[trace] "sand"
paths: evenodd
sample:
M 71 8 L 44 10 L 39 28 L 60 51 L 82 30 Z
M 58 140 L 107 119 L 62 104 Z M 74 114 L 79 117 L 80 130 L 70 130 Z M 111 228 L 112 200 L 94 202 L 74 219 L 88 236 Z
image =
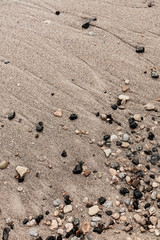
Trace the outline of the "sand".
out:
M 152 8 L 147 7 L 148 1 L 142 0 L 100 0 L 75 1 L 59 0 L 54 1 L 46 0 L 42 1 L 28 0 L 23 1 L 17 0 L 0 0 L 0 109 L 0 124 L 5 126 L 0 128 L 0 160 L 6 160 L 10 163 L 7 169 L 0 171 L 0 228 L 2 233 L 7 217 L 14 221 L 14 230 L 11 230 L 9 240 L 33 239 L 29 236 L 29 228 L 22 224 L 23 218 L 31 216 L 36 216 L 50 209 L 49 219 L 52 219 L 54 211 L 53 202 L 57 197 L 63 199 L 62 193 L 66 192 L 74 199 L 73 203 L 82 205 L 82 200 L 87 196 L 94 203 L 101 195 L 114 201 L 119 194 L 105 179 L 110 175 L 105 163 L 106 159 L 102 150 L 97 146 L 97 142 L 102 140 L 105 133 L 111 134 L 116 133 L 117 124 L 110 125 L 94 115 L 97 112 L 110 114 L 122 124 L 123 129 L 129 129 L 127 122 L 128 117 L 133 113 L 139 113 L 145 116 L 146 124 L 149 124 L 152 113 L 148 114 L 144 109 L 144 105 L 151 101 L 158 109 L 160 104 L 154 100 L 160 96 L 159 90 L 160 82 L 152 79 L 150 75 L 150 69 L 155 66 L 160 73 L 160 43 L 159 39 L 160 33 L 160 0 L 155 0 Z M 126 79 L 130 80 L 130 89 L 128 93 L 130 99 L 125 110 L 114 111 L 111 107 L 117 100 L 118 95 L 122 94 L 122 87 Z M 78 161 L 83 161 L 90 171 L 102 172 L 102 178 L 94 178 L 99 174 L 93 173 L 87 178 L 81 175 L 75 175 L 71 172 Z M 111 230 L 101 235 L 93 234 L 94 239 L 125 239 L 130 234 L 124 233 L 116 234 Z M 28 167 L 31 171 L 26 175 L 24 183 L 19 183 L 14 177 L 16 173 L 15 169 L 18 165 Z M 39 138 L 35 139 L 35 125 L 42 120 L 45 129 L 39 134 Z M 51 232 L 47 226 L 41 226 L 38 230 L 44 240 Z M 85 221 L 89 220 L 88 211 L 82 206 L 83 212 L 79 208 L 73 213 L 77 216 L 85 215 Z M 91 17 L 96 17 L 97 21 L 93 22 L 88 29 L 82 29 L 82 24 Z M 137 54 L 134 49 L 138 45 L 145 46 L 145 54 Z M 75 135 L 75 129 L 81 129 L 89 131 L 89 135 Z M 64 116 L 60 118 L 54 116 L 54 112 L 60 108 Z M 8 121 L 8 113 L 16 111 L 16 116 L 12 121 Z M 70 113 L 76 113 L 79 118 L 73 122 L 69 119 Z M 151 235 L 144 233 L 142 239 L 151 239 Z M 62 158 L 61 153 L 65 149 L 67 153 L 67 158 Z M 16 191 L 18 186 L 22 186 L 25 191 L 21 192 Z M 90 144 L 90 139 L 95 139 L 96 143 Z M 56 9 L 60 11 L 60 15 L 55 14 Z M 35 176 L 38 171 L 40 175 L 39 179 Z M 4 64 L 4 60 L 8 60 L 10 64 Z M 69 130 L 64 130 L 62 126 L 67 126 Z M 47 165 L 52 165 L 51 170 Z

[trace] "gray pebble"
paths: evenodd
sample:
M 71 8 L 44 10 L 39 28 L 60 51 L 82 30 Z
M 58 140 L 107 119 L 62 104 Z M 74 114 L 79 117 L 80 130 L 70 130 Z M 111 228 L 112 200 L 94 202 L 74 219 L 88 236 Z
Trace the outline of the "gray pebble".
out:
M 39 235 L 37 229 L 35 228 L 31 228 L 29 232 L 30 236 L 37 237 Z
M 73 225 L 75 225 L 75 226 L 79 225 L 79 219 L 75 217 L 74 217 L 73 221 Z
M 153 191 L 151 195 L 151 199 L 154 200 L 156 200 L 157 192 L 155 191 Z
M 74 237 L 70 239 L 72 240 L 78 240 L 78 237 L 74 236 Z
M 120 174 L 119 172 L 119 178 L 122 179 L 126 177 L 126 173 L 125 172 L 121 172 Z
M 102 205 L 107 208 L 112 208 L 110 207 L 114 204 L 110 201 L 107 201 Z
M 124 134 L 122 138 L 124 142 L 128 142 L 130 140 L 130 136 L 128 134 Z
M 157 145 L 159 148 L 160 146 L 160 140 L 158 140 Z
M 95 227 L 96 225 L 96 223 L 94 222 L 89 223 L 91 224 L 91 227 Z
M 57 200 L 53 201 L 53 205 L 56 207 L 58 207 L 60 204 L 60 199 L 55 199 Z
M 93 216 L 92 219 L 93 222 L 96 222 L 101 221 L 101 217 L 95 216 Z
M 128 198 L 124 200 L 124 202 L 128 207 L 130 204 L 131 200 Z

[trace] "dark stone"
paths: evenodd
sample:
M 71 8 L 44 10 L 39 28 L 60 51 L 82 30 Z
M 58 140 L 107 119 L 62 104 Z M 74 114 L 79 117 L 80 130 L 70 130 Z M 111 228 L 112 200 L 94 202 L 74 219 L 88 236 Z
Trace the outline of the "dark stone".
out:
M 139 163 L 139 159 L 135 158 L 133 158 L 132 161 L 133 164 L 138 165 Z
M 28 220 L 26 217 L 23 221 L 24 226 L 26 223 L 27 225 Z
M 65 150 L 64 149 L 61 155 L 63 157 L 67 157 L 67 154 Z
M 63 213 L 59 213 L 58 217 L 59 215 L 59 218 L 63 219 L 64 217 L 64 213 L 62 212 Z
M 24 175 L 23 177 L 19 176 L 18 178 L 18 182 L 23 182 L 24 180 Z
M 151 206 L 150 203 L 146 203 L 144 207 L 145 209 L 150 207 Z
M 150 178 L 155 179 L 155 175 L 154 174 L 150 174 Z
M 160 202 L 159 203 L 158 201 L 157 206 L 160 210 Z
M 152 7 L 153 5 L 152 1 L 151 3 L 150 1 L 148 4 L 148 7 Z
M 148 185 L 150 185 L 150 180 L 146 180 L 145 183 Z
M 116 141 L 116 146 L 121 146 L 122 145 L 122 141 Z
M 71 196 L 67 195 L 63 198 L 66 199 L 64 201 L 66 205 L 70 205 L 71 203 L 70 197 Z
M 150 161 L 152 165 L 156 165 L 160 159 L 159 153 L 155 153 L 153 154 L 152 155 Z
M 46 215 L 50 215 L 48 214 L 50 213 L 48 209 L 45 213 Z
M 146 49 L 142 46 L 137 46 L 136 48 L 136 52 L 139 53 L 143 53 L 145 50 Z
M 138 127 L 138 126 L 137 122 L 134 122 L 129 125 L 131 129 L 134 129 Z
M 43 122 L 39 122 L 38 124 L 37 122 L 36 128 L 37 133 L 38 132 L 42 132 L 43 130 Z
M 11 62 L 7 60 L 6 61 L 5 59 L 4 64 L 9 64 Z
M 110 139 L 110 135 L 104 135 L 103 139 L 105 140 L 103 141 L 106 141 Z
M 139 177 L 142 178 L 144 177 L 144 174 L 142 170 L 138 170 L 139 171 L 135 174 Z
M 56 11 L 55 13 L 56 15 L 60 15 L 60 11 Z
M 149 171 L 150 169 L 150 165 L 146 165 L 146 167 Z
M 107 200 L 103 197 L 101 197 L 97 200 L 99 201 L 99 205 L 100 203 L 101 205 L 105 203 L 106 201 Z
M 40 175 L 38 171 L 35 176 L 38 178 Z
M 10 229 L 7 227 L 6 226 L 3 230 L 3 233 L 2 240 L 8 240 L 9 236 Z
M 128 119 L 129 125 L 135 122 L 135 119 L 134 118 L 130 118 Z
M 138 189 L 135 189 L 134 192 L 134 198 L 137 199 L 141 199 L 143 195 Z
M 98 117 L 99 117 L 100 113 L 98 111 L 95 115 Z
M 146 189 L 147 192 L 151 192 L 153 189 L 153 187 L 152 186 L 148 186 Z
M 37 240 L 43 240 L 41 236 L 37 238 L 35 239 Z
M 120 190 L 120 193 L 125 196 L 125 195 L 129 193 L 129 190 L 126 188 L 122 187 Z
M 95 232 L 99 234 L 101 234 L 103 231 L 104 225 L 99 223 L 97 227 L 94 227 L 93 232 Z
M 159 78 L 159 76 L 157 72 L 158 71 L 153 70 L 152 72 L 151 70 L 151 77 L 153 78 L 157 78 L 155 79 Z
M 112 105 L 111 106 L 111 107 L 113 110 L 117 110 L 117 106 L 118 105 L 114 104 Z
M 68 232 L 67 232 L 65 236 L 65 238 L 69 238 L 72 234 L 72 231 Z
M 155 147 L 153 147 L 152 150 L 152 152 L 158 152 L 158 149 Z
M 153 140 L 155 136 L 152 132 L 149 132 L 148 137 L 149 140 Z
M 57 235 L 57 240 L 62 240 L 62 236 L 60 234 L 58 237 Z
M 105 142 L 105 144 L 109 149 L 111 147 L 111 143 L 109 142 Z
M 35 137 L 36 139 L 39 138 L 39 134 L 36 134 Z
M 89 21 L 85 22 L 83 25 L 82 23 L 82 28 L 87 29 L 89 28 L 90 24 L 90 22 Z
M 78 165 L 76 165 L 73 171 L 73 174 L 81 174 L 83 170 L 82 167 L 83 163 L 80 162 Z
M 123 100 L 118 99 L 117 102 L 117 106 L 120 106 L 122 101 Z
M 119 170 L 120 166 L 120 164 L 116 162 L 114 162 L 110 164 L 110 167 L 116 169 L 114 170 Z
M 69 120 L 76 120 L 78 118 L 77 114 L 73 114 L 75 113 L 71 114 L 69 118 L 71 119 Z
M 38 215 L 35 219 L 36 222 L 39 226 L 39 224 L 44 217 L 42 216 L 44 215 Z
M 152 151 L 150 150 L 144 150 L 144 153 L 147 155 L 151 155 L 152 153 Z
M 133 202 L 133 208 L 136 210 L 138 210 L 139 206 L 138 207 L 138 202 L 139 201 L 135 200 Z
M 54 96 L 54 93 L 51 93 L 51 96 Z
M 54 236 L 49 236 L 45 239 L 48 240 L 56 240 Z
M 14 113 L 16 112 L 11 112 L 8 116 L 9 121 L 10 120 L 14 119 L 16 114 Z
M 113 215 L 112 214 L 112 211 L 111 210 L 107 210 L 105 213 L 109 216 Z

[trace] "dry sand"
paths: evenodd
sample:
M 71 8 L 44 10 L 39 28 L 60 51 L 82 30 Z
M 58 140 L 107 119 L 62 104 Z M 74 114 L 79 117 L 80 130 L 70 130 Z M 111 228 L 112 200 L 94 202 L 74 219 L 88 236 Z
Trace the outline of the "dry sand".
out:
M 108 169 L 105 165 L 106 158 L 103 152 L 96 143 L 103 139 L 105 133 L 111 134 L 116 133 L 117 124 L 110 125 L 94 115 L 97 112 L 110 114 L 121 123 L 124 130 L 129 130 L 127 121 L 131 113 L 139 113 L 145 116 L 145 123 L 149 125 L 153 113 L 149 113 L 144 110 L 144 105 L 149 102 L 153 102 L 159 109 L 159 103 L 154 100 L 160 96 L 159 88 L 160 82 L 151 78 L 150 69 L 155 66 L 160 73 L 160 4 L 159 0 L 155 0 L 152 9 L 147 6 L 148 0 L 86 0 L 76 1 L 58 0 L 54 1 L 48 0 L 41 1 L 29 0 L 0 0 L 0 7 L 0 124 L 5 126 L 0 129 L 0 160 L 8 160 L 10 163 L 7 169 L 0 171 L 0 227 L 1 235 L 7 218 L 11 218 L 14 222 L 14 230 L 11 230 L 9 240 L 33 239 L 29 236 L 29 228 L 22 224 L 23 218 L 31 216 L 36 216 L 50 209 L 49 219 L 53 218 L 54 209 L 53 202 L 57 197 L 63 199 L 62 193 L 67 192 L 73 199 L 74 213 L 69 214 L 81 218 L 82 212 L 84 216 L 83 220 L 89 220 L 88 211 L 81 202 L 86 196 L 94 203 L 101 195 L 114 201 L 119 194 L 105 179 L 110 176 Z M 130 97 L 125 110 L 112 110 L 111 105 L 116 102 L 118 95 L 122 94 L 122 88 L 125 79 L 130 79 L 130 90 L 126 93 Z M 129 234 L 122 231 L 117 235 L 112 229 L 100 235 L 92 233 L 93 239 L 111 240 L 116 239 L 126 239 Z M 87 178 L 81 175 L 75 175 L 71 172 L 78 161 L 83 161 L 93 173 Z M 27 166 L 30 170 L 23 183 L 19 183 L 14 177 L 16 173 L 15 169 L 18 165 Z M 51 232 L 47 226 L 40 226 L 37 230 L 44 240 Z M 44 130 L 36 140 L 35 124 L 40 121 L 44 122 Z M 154 235 L 144 233 L 142 237 L 138 227 L 133 234 L 135 238 L 139 236 L 143 239 L 156 239 Z M 92 16 L 98 19 L 87 29 L 82 29 L 82 24 Z M 145 46 L 145 54 L 137 54 L 134 49 L 138 45 Z M 88 135 L 75 135 L 75 129 L 83 129 L 91 133 Z M 59 107 L 63 113 L 62 118 L 57 118 L 53 114 Z M 16 117 L 13 121 L 8 121 L 8 113 L 16 111 Z M 72 112 L 78 114 L 78 119 L 70 122 L 69 117 Z M 62 158 L 61 153 L 65 149 L 67 153 L 67 158 Z M 17 186 L 23 186 L 24 192 L 17 192 Z M 99 175 L 92 171 L 102 172 L 102 178 L 94 178 Z M 89 144 L 90 139 L 95 139 L 96 144 Z M 39 179 L 35 176 L 37 172 L 41 173 Z M 55 14 L 56 9 L 60 11 L 60 16 Z M 76 209 L 75 206 L 79 204 L 83 206 Z M 3 64 L 6 59 L 11 63 Z M 49 169 L 48 164 L 52 164 L 52 169 Z M 69 130 L 63 129 L 64 124 Z M 113 147 L 113 152 L 117 149 Z M 15 156 L 18 151 L 19 155 Z

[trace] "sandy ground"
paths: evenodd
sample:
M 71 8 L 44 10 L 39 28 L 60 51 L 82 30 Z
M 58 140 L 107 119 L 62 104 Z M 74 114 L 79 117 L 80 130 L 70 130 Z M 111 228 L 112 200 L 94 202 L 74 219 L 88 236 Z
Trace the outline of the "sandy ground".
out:
M 29 0 L 0 0 L 0 7 L 0 124 L 5 126 L 0 129 L 0 160 L 8 160 L 10 163 L 8 168 L 0 172 L 0 228 L 2 233 L 7 218 L 11 218 L 14 222 L 14 229 L 10 233 L 9 240 L 33 239 L 29 236 L 29 228 L 24 226 L 22 222 L 25 217 L 38 215 L 50 209 L 49 219 L 52 219 L 54 211 L 53 202 L 57 197 L 63 199 L 62 193 L 67 192 L 73 199 L 74 215 L 81 217 L 81 208 L 74 208 L 78 204 L 82 205 L 82 200 L 86 197 L 95 202 L 101 195 L 114 201 L 118 193 L 106 180 L 109 174 L 104 162 L 106 161 L 105 155 L 97 145 L 89 143 L 89 139 L 102 140 L 105 133 L 111 134 L 116 133 L 117 124 L 110 125 L 94 115 L 97 112 L 110 114 L 122 124 L 123 129 L 129 130 L 127 120 L 131 113 L 140 113 L 145 116 L 145 124 L 149 124 L 152 115 L 145 112 L 144 105 L 149 102 L 153 102 L 158 108 L 160 104 L 154 100 L 160 96 L 159 90 L 160 82 L 150 78 L 150 68 L 155 66 L 160 73 L 160 43 L 159 39 L 160 33 L 160 0 L 155 0 L 153 8 L 147 8 L 148 0 L 86 0 L 76 1 L 58 0 L 54 1 L 48 0 L 41 1 Z M 110 105 L 116 102 L 117 96 L 121 94 L 125 79 L 129 79 L 131 90 L 126 94 L 131 97 L 125 110 L 112 110 Z M 89 178 L 79 175 L 75 175 L 71 172 L 78 161 L 83 161 L 92 172 Z M 129 234 L 122 232 L 116 235 L 114 231 L 110 230 L 101 235 L 93 234 L 94 239 L 125 239 Z M 25 166 L 31 170 L 23 183 L 19 183 L 14 177 L 16 173 L 15 169 L 18 165 Z M 35 124 L 42 120 L 44 124 L 44 130 L 36 140 Z M 41 226 L 38 231 L 44 239 L 52 233 L 47 226 Z M 98 19 L 87 29 L 81 29 L 82 24 L 92 16 Z M 145 46 L 145 54 L 137 54 L 134 49 L 138 45 Z M 91 133 L 88 135 L 75 135 L 75 129 L 83 129 Z M 58 108 L 62 109 L 63 114 L 62 118 L 56 118 L 53 114 Z M 9 121 L 7 117 L 12 110 L 16 112 L 15 120 Z M 79 118 L 75 121 L 68 120 L 71 113 L 77 113 Z M 85 220 L 89 220 L 88 211 L 82 207 Z M 142 239 L 154 239 L 154 237 L 145 233 Z M 102 173 L 102 178 L 96 178 L 95 170 Z M 67 153 L 67 158 L 62 158 L 61 153 L 65 149 Z M 16 191 L 18 186 L 22 186 L 25 191 L 21 192 Z M 39 179 L 35 176 L 37 172 L 41 173 Z M 56 9 L 60 11 L 59 17 L 55 13 Z M 140 232 L 134 232 L 135 236 L 140 236 Z M 48 169 L 48 164 L 52 164 L 52 169 Z M 6 59 L 11 63 L 3 64 Z M 69 130 L 63 129 L 64 124 Z M 14 156 L 18 152 L 20 156 Z

